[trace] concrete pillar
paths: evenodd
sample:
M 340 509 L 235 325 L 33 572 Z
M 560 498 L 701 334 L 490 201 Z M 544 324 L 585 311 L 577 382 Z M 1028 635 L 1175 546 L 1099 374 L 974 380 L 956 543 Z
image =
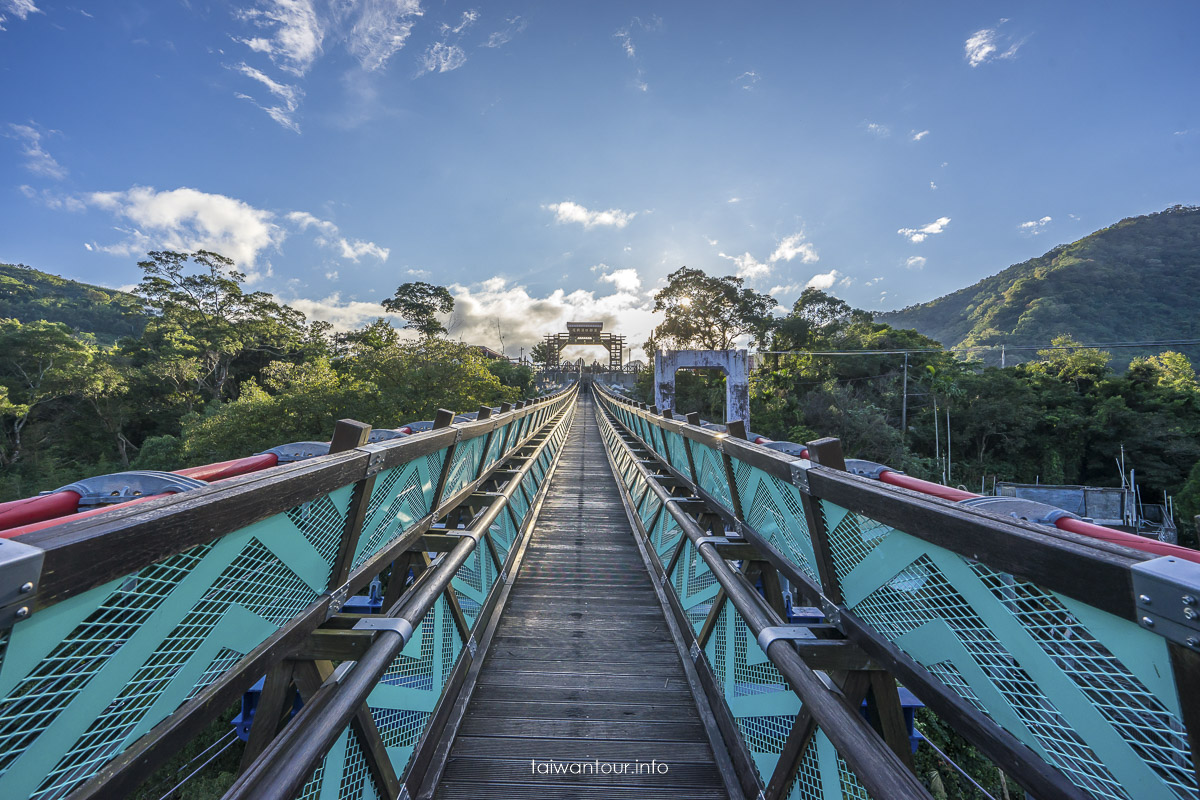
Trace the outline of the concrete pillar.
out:
M 675 407 L 675 376 L 678 369 L 689 368 L 718 370 L 726 374 L 726 420 L 741 420 L 749 427 L 749 394 L 748 383 L 749 363 L 747 350 L 736 350 L 658 350 L 655 356 L 654 367 L 655 404 L 661 409 L 686 412 Z

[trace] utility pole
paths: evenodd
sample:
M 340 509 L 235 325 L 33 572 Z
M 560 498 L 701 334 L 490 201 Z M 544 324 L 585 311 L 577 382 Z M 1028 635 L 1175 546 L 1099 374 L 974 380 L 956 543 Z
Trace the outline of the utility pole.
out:
M 904 355 L 903 397 L 902 404 L 902 433 L 906 433 L 907 429 L 907 401 L 908 371 L 909 353 L 906 351 Z

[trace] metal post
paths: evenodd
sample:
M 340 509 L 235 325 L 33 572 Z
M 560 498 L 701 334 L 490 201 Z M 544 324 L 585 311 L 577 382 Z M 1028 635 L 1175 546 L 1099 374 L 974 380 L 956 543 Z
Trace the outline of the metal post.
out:
M 902 413 L 902 433 L 906 433 L 907 429 L 907 423 L 908 373 L 909 353 L 906 351 L 904 355 L 903 388 Z

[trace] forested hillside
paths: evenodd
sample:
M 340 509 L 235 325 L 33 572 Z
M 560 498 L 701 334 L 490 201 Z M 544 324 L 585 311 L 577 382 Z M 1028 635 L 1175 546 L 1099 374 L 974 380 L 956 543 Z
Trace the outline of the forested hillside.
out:
M 23 265 L 0 264 L 0 318 L 9 318 L 24 322 L 45 321 L 64 324 L 77 331 L 93 334 L 99 343 L 112 345 L 119 337 L 140 335 L 147 322 L 138 297 L 128 293 L 74 281 L 39 271 Z
M 1062 333 L 1084 342 L 1151 341 L 1200 337 L 1200 229 L 1200 207 L 1175 206 L 1157 214 L 1128 218 L 1073 243 L 1057 246 L 1042 256 L 1026 261 L 949 295 L 898 311 L 875 314 L 877 320 L 899 328 L 913 328 L 949 347 L 976 345 L 1044 345 Z M 1120 365 L 1158 350 L 1114 350 L 1114 362 Z M 1200 348 L 1177 348 L 1196 359 Z M 1012 360 L 1027 360 L 1033 353 L 1025 353 Z
M 0 501 L 61 487 L 80 478 L 128 469 L 173 469 L 248 455 L 289 441 L 329 439 L 336 419 L 349 417 L 383 428 L 432 417 L 438 408 L 465 409 L 519 399 L 532 391 L 533 371 L 504 361 L 486 361 L 475 348 L 446 340 L 433 314 L 451 299 L 443 288 L 405 283 L 389 301 L 415 330 L 406 336 L 382 318 L 357 332 L 339 333 L 262 293 L 244 291 L 244 276 L 220 254 L 199 251 L 193 255 L 158 251 L 140 264 L 145 276 L 132 295 L 78 283 L 19 266 L 0 270 Z

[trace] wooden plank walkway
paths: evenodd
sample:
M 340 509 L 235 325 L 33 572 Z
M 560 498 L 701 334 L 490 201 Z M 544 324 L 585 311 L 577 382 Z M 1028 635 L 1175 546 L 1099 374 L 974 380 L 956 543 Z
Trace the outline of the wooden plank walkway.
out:
M 590 397 L 583 396 L 520 570 L 451 750 L 435 796 L 444 800 L 502 798 L 727 798 L 686 674 L 635 541 L 606 457 Z M 601 774 L 606 763 L 626 774 Z

